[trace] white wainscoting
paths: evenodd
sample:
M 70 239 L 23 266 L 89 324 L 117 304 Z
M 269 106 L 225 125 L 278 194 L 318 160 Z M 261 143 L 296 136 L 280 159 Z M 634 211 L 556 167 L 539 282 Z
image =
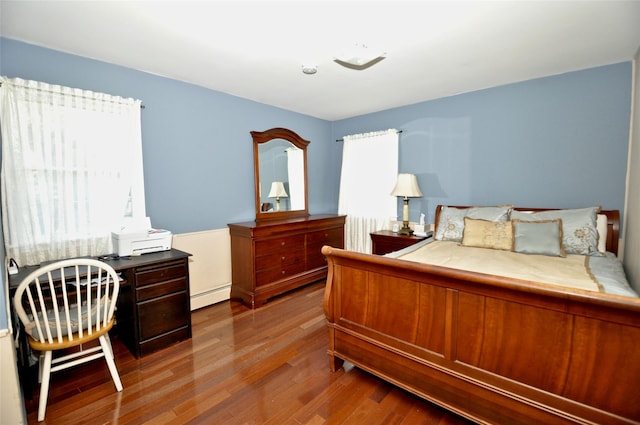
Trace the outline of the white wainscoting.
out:
M 229 299 L 231 284 L 231 262 L 230 239 L 228 228 L 173 235 L 172 247 L 179 250 L 192 254 L 189 260 L 190 290 L 191 310 L 197 309 Z
M 0 380 L 2 387 L 0 401 L 0 424 L 13 424 L 18 425 L 27 423 L 26 417 L 26 413 L 18 375 L 17 366 L 16 350 L 13 344 L 13 334 L 7 329 L 0 329 Z

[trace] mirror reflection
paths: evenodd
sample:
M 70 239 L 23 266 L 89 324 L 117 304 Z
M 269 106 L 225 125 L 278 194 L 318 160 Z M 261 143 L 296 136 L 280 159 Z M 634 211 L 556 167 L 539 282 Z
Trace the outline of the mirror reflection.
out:
M 284 139 L 274 139 L 258 146 L 260 178 L 260 188 L 259 186 L 261 212 L 272 212 L 301 210 L 305 209 L 304 172 L 303 151 Z

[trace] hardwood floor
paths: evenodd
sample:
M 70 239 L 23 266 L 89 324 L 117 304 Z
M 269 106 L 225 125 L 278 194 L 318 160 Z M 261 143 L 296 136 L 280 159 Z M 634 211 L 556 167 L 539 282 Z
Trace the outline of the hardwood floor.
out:
M 253 311 L 234 301 L 224 302 L 192 312 L 193 338 L 141 359 L 135 359 L 116 337 L 112 338 L 117 364 L 124 389 L 120 394 L 116 392 L 103 360 L 53 375 L 45 421 L 40 424 L 215 424 L 219 425 L 254 424 L 307 424 L 311 425 L 328 424 L 422 424 L 461 425 L 470 423 L 350 365 L 335 373 L 329 371 L 327 351 L 328 334 L 322 309 L 323 283 L 316 283 L 272 300 L 259 309 Z M 37 390 L 26 404 L 29 424 L 36 424 Z

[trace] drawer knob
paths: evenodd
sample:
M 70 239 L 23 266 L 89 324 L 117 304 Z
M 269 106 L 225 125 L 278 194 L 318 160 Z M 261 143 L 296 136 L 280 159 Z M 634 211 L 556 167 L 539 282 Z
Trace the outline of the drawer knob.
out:
M 286 257 L 284 256 L 282 256 L 281 259 L 282 260 L 284 261 Z
M 286 272 L 287 271 L 283 270 L 282 269 L 281 274 L 285 275 L 283 274 L 286 274 Z
M 283 242 L 285 241 L 281 242 L 281 246 L 285 246 L 285 242 Z

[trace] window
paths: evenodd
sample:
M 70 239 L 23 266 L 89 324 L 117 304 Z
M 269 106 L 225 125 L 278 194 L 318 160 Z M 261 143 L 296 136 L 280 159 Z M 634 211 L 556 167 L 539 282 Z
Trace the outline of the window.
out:
M 125 217 L 145 217 L 140 116 L 141 101 L 32 81 L 2 78 L 0 90 L 0 123 L 2 138 L 2 210 L 4 235 L 7 255 L 14 258 L 22 265 L 38 264 L 44 261 L 87 255 L 93 256 L 112 252 L 110 232 L 120 228 Z
M 371 246 L 370 233 L 385 228 L 391 218 L 395 218 L 397 214 L 397 200 L 391 193 L 397 180 L 398 168 L 398 131 L 394 129 L 390 130 L 345 136 L 344 140 L 340 187 L 338 213 L 347 215 L 345 226 L 345 249 L 367 253 L 371 253 Z

